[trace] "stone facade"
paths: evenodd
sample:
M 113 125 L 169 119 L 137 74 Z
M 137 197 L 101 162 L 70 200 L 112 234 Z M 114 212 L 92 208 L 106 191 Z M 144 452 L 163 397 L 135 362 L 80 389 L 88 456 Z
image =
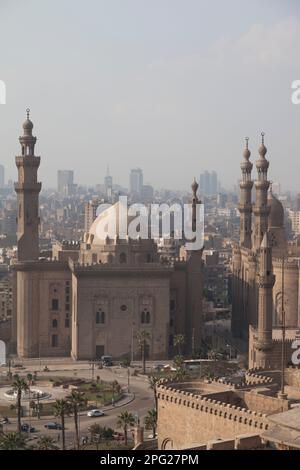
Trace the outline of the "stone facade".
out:
M 257 171 L 257 179 L 255 183 L 256 195 L 255 205 L 252 204 L 252 187 L 250 153 L 247 142 L 243 161 L 241 165 L 242 173 L 240 200 L 240 241 L 233 246 L 232 267 L 232 331 L 233 335 L 249 342 L 249 367 L 278 367 L 278 352 L 280 348 L 281 339 L 271 331 L 281 329 L 284 310 L 285 327 L 294 332 L 294 339 L 300 326 L 300 280 L 299 263 L 288 244 L 285 235 L 283 206 L 273 194 L 271 189 L 268 193 L 269 183 L 267 175 L 269 164 L 265 157 L 267 152 L 263 136 L 256 165 Z M 269 250 L 268 257 L 268 267 L 264 262 L 264 249 Z M 263 238 L 266 237 L 267 247 L 262 247 Z M 286 355 L 287 363 L 291 360 L 291 356 Z M 290 351 L 288 340 L 286 351 Z M 252 220 L 252 211 L 256 217 Z
M 141 358 L 136 334 L 143 329 L 149 333 L 147 352 L 149 358 L 156 359 L 166 358 L 172 351 L 174 334 L 183 334 L 186 338 L 186 352 L 200 348 L 202 312 L 202 250 L 187 253 L 185 260 L 172 260 L 167 263 L 160 261 L 156 244 L 151 240 L 132 239 L 127 236 L 111 238 L 99 235 L 98 224 L 108 221 L 112 212 L 119 214 L 119 203 L 99 215 L 89 227 L 81 243 L 57 242 L 53 245 L 52 259 L 46 260 L 39 257 L 38 228 L 38 196 L 41 186 L 37 181 L 37 169 L 41 159 L 33 154 L 36 138 L 32 136 L 33 125 L 28 116 L 23 126 L 24 134 L 20 139 L 23 154 L 16 159 L 19 179 L 15 186 L 18 196 L 19 209 L 18 218 L 18 260 L 13 267 L 13 296 L 12 343 L 20 357 L 71 356 L 75 359 L 95 359 L 107 354 L 117 358 L 128 357 Z M 193 218 L 198 203 L 196 182 L 192 186 L 192 198 Z M 116 224 L 120 224 L 120 218 L 116 217 Z
M 157 387 L 158 399 L 158 449 L 184 449 L 197 448 L 201 444 L 206 444 L 210 441 L 233 441 L 232 448 L 237 448 L 234 443 L 237 436 L 244 435 L 258 436 L 269 428 L 268 415 L 289 410 L 289 401 L 256 393 L 248 390 L 235 390 L 232 385 L 213 383 L 209 384 L 199 383 L 189 383 L 181 384 L 171 383 L 161 384 Z M 252 444 L 258 446 L 257 438 Z

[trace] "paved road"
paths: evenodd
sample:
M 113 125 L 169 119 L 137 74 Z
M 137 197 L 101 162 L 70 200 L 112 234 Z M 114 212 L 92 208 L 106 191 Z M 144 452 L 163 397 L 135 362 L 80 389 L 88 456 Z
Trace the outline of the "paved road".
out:
M 86 413 L 81 413 L 79 420 L 80 430 L 81 437 L 88 435 L 88 428 L 91 424 L 95 423 L 107 426 L 116 429 L 117 417 L 122 411 L 127 410 L 138 416 L 141 422 L 149 409 L 153 408 L 154 404 L 153 393 L 149 388 L 148 381 L 145 377 L 141 376 L 134 377 L 130 376 L 130 393 L 134 395 L 134 400 L 127 404 L 120 406 L 117 402 L 115 407 L 105 410 L 105 416 L 97 418 L 93 418 L 87 417 Z M 127 388 L 128 380 L 127 369 L 114 367 L 108 369 L 94 370 L 95 377 L 100 374 L 101 380 L 108 381 L 117 380 L 125 388 Z M 57 366 L 51 366 L 49 371 L 44 375 L 67 376 L 74 376 L 74 370 L 77 377 L 87 378 L 91 379 L 91 370 L 88 364 L 85 368 L 84 364 L 81 369 L 73 367 L 69 370 L 57 370 Z M 43 419 L 31 418 L 31 423 L 37 430 L 36 436 L 42 435 L 49 435 L 57 440 L 59 434 L 59 430 L 48 430 L 43 426 L 50 421 L 59 421 L 57 418 L 49 417 Z M 66 418 L 66 441 L 67 447 L 72 447 L 75 441 L 74 422 L 73 416 Z M 4 431 L 16 431 L 16 419 L 12 419 L 10 424 L 4 426 Z M 35 370 L 34 367 L 26 367 L 25 375 L 29 370 Z M 22 422 L 28 422 L 28 417 L 25 417 Z

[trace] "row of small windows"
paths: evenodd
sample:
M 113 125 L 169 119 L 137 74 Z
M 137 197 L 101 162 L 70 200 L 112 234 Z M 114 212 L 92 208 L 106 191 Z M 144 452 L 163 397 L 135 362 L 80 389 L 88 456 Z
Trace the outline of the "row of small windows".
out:
M 58 327 L 58 323 L 57 319 L 53 319 L 52 322 L 52 328 L 56 328 Z M 70 326 L 70 320 L 71 319 L 67 318 L 65 320 L 65 327 L 69 328 L 68 327 Z
M 106 320 L 106 316 L 105 312 L 101 311 L 97 311 L 96 314 L 96 324 L 105 324 Z M 151 316 L 149 311 L 143 311 L 141 314 L 141 323 L 144 324 L 150 324 L 151 320 Z
M 127 257 L 126 253 L 122 252 L 119 256 L 119 262 L 120 264 L 124 264 L 127 263 Z M 146 258 L 146 262 L 148 263 L 153 262 L 153 257 L 151 254 L 147 254 Z M 97 254 L 93 254 L 92 257 L 92 262 L 95 263 L 97 262 Z M 112 263 L 113 261 L 113 257 L 110 253 L 110 255 L 108 255 L 108 263 Z
M 51 304 L 51 310 L 54 311 L 58 311 L 59 309 L 59 299 L 52 299 Z M 70 303 L 67 303 L 65 305 L 65 309 L 66 311 L 70 311 Z M 69 302 L 69 295 L 67 301 L 68 302 Z

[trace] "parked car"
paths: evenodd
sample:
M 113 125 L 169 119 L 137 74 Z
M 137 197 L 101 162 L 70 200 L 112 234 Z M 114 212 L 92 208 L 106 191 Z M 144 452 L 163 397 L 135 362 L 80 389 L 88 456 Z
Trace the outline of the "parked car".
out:
M 98 409 L 93 409 L 87 412 L 87 414 L 88 417 L 97 417 L 104 416 L 104 412 L 102 410 Z
M 112 356 L 103 356 L 102 355 L 101 360 L 103 367 L 109 367 L 113 365 Z
M 31 426 L 30 428 L 30 432 L 29 429 L 29 424 L 27 423 L 22 423 L 21 427 L 21 431 L 25 432 L 29 432 L 32 433 L 36 432 L 36 429 L 35 428 Z
M 59 423 L 55 422 L 49 422 L 44 425 L 45 428 L 50 429 L 61 430 L 62 428 L 62 427 Z

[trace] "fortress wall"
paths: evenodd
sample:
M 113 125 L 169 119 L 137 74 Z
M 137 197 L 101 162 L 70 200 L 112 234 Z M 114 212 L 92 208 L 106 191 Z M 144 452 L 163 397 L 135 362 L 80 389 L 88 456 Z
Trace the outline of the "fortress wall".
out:
M 268 429 L 267 416 L 259 412 L 249 410 L 213 399 L 197 395 L 162 384 L 157 387 L 158 401 L 158 448 L 178 449 L 195 445 L 196 442 L 203 443 L 219 438 L 226 439 L 233 439 L 236 435 L 241 434 L 253 433 L 258 434 Z

